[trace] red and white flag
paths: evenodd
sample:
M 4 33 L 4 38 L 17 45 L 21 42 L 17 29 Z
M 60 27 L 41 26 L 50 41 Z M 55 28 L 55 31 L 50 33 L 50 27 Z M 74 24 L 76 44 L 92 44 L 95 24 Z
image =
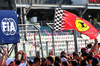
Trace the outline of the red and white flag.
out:
M 98 30 L 91 24 L 87 21 L 77 16 L 76 15 L 69 12 L 65 10 L 63 10 L 60 8 L 56 8 L 55 11 L 54 25 L 54 30 L 64 30 L 75 29 L 77 31 L 90 37 L 90 39 L 96 39 L 96 38 L 98 35 Z

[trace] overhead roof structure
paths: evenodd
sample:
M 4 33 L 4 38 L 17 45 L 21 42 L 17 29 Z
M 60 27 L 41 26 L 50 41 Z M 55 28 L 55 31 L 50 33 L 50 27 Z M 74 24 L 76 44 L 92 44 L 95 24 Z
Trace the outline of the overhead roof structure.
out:
M 27 8 L 31 7 L 31 9 L 53 9 L 57 7 L 59 7 L 59 5 L 49 4 L 16 4 L 17 7 L 23 7 Z M 87 7 L 89 9 L 100 9 L 100 4 L 89 4 L 87 5 L 61 5 L 61 8 L 65 9 L 69 9 L 82 8 L 86 8 Z

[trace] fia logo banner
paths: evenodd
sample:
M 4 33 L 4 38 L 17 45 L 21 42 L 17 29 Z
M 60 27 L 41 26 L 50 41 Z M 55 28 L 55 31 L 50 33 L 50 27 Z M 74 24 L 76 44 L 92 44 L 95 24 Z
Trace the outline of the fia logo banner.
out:
M 9 35 L 15 35 L 16 31 L 17 31 L 17 26 L 15 20 L 12 18 L 5 18 L 3 19 L 2 20 L 1 25 L 1 29 L 4 34 L 8 36 Z

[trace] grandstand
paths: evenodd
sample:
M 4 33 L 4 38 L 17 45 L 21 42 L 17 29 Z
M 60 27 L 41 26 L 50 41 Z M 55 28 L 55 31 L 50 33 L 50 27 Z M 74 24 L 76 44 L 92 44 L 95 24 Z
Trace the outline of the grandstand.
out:
M 54 9 L 57 7 L 61 7 L 61 8 L 69 11 L 79 16 L 81 15 L 79 14 L 83 14 L 82 17 L 87 20 L 90 21 L 92 19 L 91 23 L 93 24 L 94 17 L 95 18 L 97 18 L 97 23 L 99 19 L 100 20 L 97 16 L 100 16 L 99 15 L 100 13 L 99 9 L 100 9 L 99 7 L 100 5 L 95 6 L 94 3 L 86 5 L 86 3 L 84 2 L 85 4 L 78 4 L 74 2 L 73 2 L 70 0 L 16 0 L 17 12 L 18 12 L 19 24 L 31 24 L 30 26 L 28 25 L 24 26 L 20 26 L 19 28 L 20 32 L 20 43 L 18 45 L 18 50 L 22 49 L 23 50 L 27 53 L 29 57 L 31 56 L 35 56 L 37 51 L 41 52 L 40 53 L 40 57 L 42 55 L 41 50 L 40 39 L 38 29 L 37 31 L 33 31 L 31 30 L 36 30 L 32 25 L 32 24 L 36 24 L 35 25 L 39 27 L 40 31 L 41 38 L 41 42 L 43 50 L 43 54 L 45 58 L 49 53 L 52 48 L 52 31 L 49 26 L 48 27 L 46 23 L 53 23 L 54 17 Z M 65 31 L 54 31 L 54 41 L 55 51 L 55 55 L 59 55 L 60 52 L 64 50 L 68 53 L 71 53 L 76 50 L 75 49 L 74 35 L 72 30 L 67 30 Z M 76 32 L 77 40 L 78 51 L 80 51 L 81 48 L 86 46 L 89 42 L 94 42 L 93 40 L 89 40 L 89 37 L 86 36 L 82 34 L 81 33 L 81 36 L 79 32 Z M 31 18 L 33 17 L 37 17 L 37 22 L 33 22 L 31 22 Z M 86 17 L 90 15 L 93 17 Z M 95 16 L 94 15 L 93 13 L 94 11 L 96 16 Z M 83 1 L 83 0 L 80 0 L 80 2 Z M 85 2 L 87 0 L 84 0 Z M 84 10 L 88 9 L 87 10 L 87 11 Z M 36 23 L 37 23 L 39 24 L 37 25 Z M 85 11 L 85 16 L 84 14 Z M 22 31 L 23 30 L 25 31 Z
M 55 55 L 58 55 L 59 56 L 61 51 L 63 51 L 63 50 L 67 52 L 68 53 L 73 53 L 71 52 L 75 51 L 75 49 L 74 36 L 72 32 L 71 31 L 73 30 L 68 30 L 64 31 L 54 31 L 54 41 L 55 51 Z M 28 53 L 27 54 L 31 53 L 30 54 L 33 56 L 34 56 L 34 52 L 36 51 L 40 51 L 41 49 L 40 48 L 40 44 L 39 35 L 38 31 L 32 32 L 33 31 L 28 31 L 27 36 L 27 41 L 26 42 L 28 43 L 25 44 L 26 48 L 26 51 L 30 53 Z M 43 53 L 44 57 L 46 57 L 52 49 L 52 30 L 48 27 L 40 27 L 41 33 L 41 37 L 42 43 Z M 88 42 L 89 38 L 86 38 L 84 39 L 77 36 L 77 39 L 78 43 L 77 41 L 78 47 L 78 52 L 79 50 L 79 53 L 81 48 L 86 46 L 87 43 L 88 45 L 89 40 Z M 21 35 L 24 34 L 20 32 L 21 39 L 20 37 L 21 43 L 17 46 L 19 46 L 18 48 L 20 51 L 20 49 L 23 45 L 24 37 Z M 35 43 L 36 41 L 36 46 L 38 49 L 35 48 Z M 78 35 L 79 33 L 77 32 Z M 90 42 L 92 42 L 91 40 Z

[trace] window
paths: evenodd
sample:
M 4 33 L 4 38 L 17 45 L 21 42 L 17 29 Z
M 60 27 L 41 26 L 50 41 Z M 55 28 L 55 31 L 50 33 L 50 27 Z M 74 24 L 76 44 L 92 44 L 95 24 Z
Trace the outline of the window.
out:
M 16 7 L 15 0 L 0 0 L 0 10 L 16 10 Z

